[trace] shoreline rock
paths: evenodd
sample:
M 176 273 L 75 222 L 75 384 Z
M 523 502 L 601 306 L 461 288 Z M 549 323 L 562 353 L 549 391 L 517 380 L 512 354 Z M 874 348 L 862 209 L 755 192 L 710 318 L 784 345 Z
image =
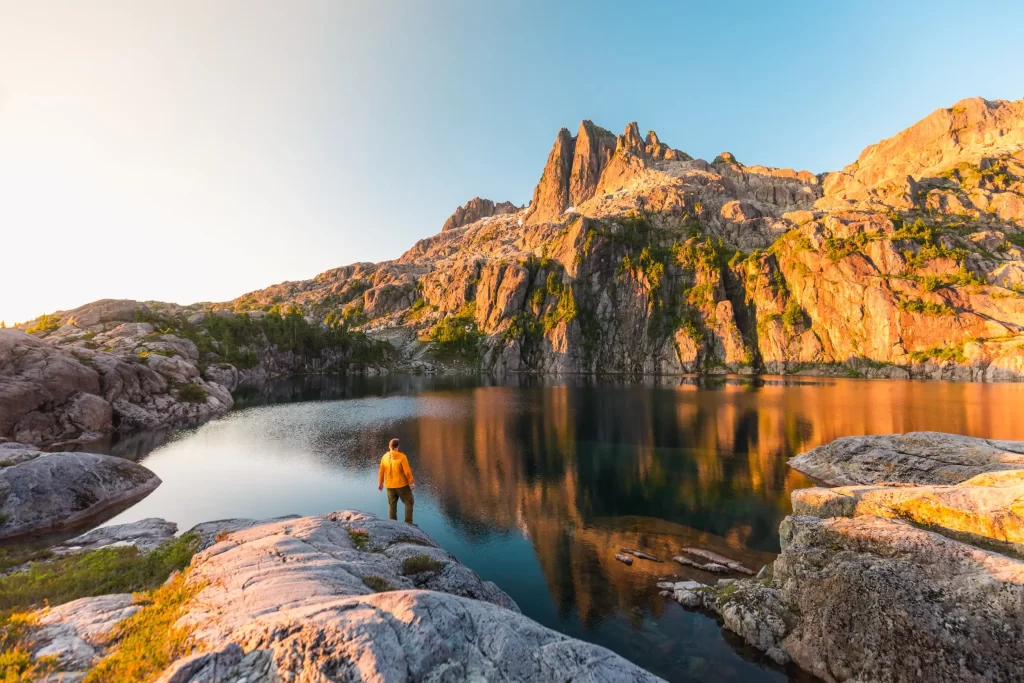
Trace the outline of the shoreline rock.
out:
M 888 482 L 912 484 L 956 484 L 987 472 L 1024 469 L 1024 442 L 991 440 L 937 432 L 912 432 L 900 434 L 843 437 L 791 458 L 788 465 L 816 480 L 832 486 L 862 485 Z
M 233 406 L 230 392 L 219 383 L 203 380 L 198 369 L 198 352 L 193 342 L 170 335 L 154 335 L 153 326 L 145 323 L 122 323 L 101 334 L 66 324 L 43 340 L 16 329 L 0 329 L 0 439 L 42 445 L 81 443 L 115 431 L 158 428 L 221 415 Z M 106 350 L 98 350 L 97 340 L 109 345 Z
M 898 683 L 923 680 L 987 682 L 1020 680 L 1020 642 L 1024 637 L 1024 561 L 1020 560 L 1024 525 L 1024 468 L 1010 469 L 1024 451 L 1024 443 L 987 440 L 937 433 L 842 438 L 792 459 L 791 464 L 826 481 L 869 482 L 873 485 L 802 489 L 792 492 L 794 513 L 780 524 L 781 555 L 755 578 L 720 582 L 714 587 L 658 587 L 685 605 L 717 612 L 727 628 L 780 663 L 788 660 L 828 682 L 882 680 Z
M 124 459 L 92 453 L 45 453 L 21 444 L 0 443 L 0 539 L 9 539 L 32 534 L 57 531 L 97 517 L 110 510 L 149 495 L 162 481 L 145 467 Z

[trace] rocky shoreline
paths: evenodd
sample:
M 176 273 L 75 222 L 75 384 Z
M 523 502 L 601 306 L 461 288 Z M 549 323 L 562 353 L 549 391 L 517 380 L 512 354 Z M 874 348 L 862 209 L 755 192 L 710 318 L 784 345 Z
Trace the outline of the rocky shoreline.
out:
M 356 511 L 342 511 L 319 517 L 290 517 L 273 520 L 224 520 L 202 524 L 187 533 L 197 538 L 199 550 L 183 573 L 167 580 L 184 596 L 172 627 L 187 636 L 187 650 L 160 670 L 158 680 L 170 683 L 359 680 L 418 681 L 555 681 L 576 680 L 647 683 L 661 680 L 608 650 L 552 631 L 521 615 L 515 603 L 491 582 L 484 581 L 418 528 Z M 138 604 L 129 593 L 82 598 L 35 614 L 31 656 L 51 662 L 50 680 L 83 681 L 91 670 L 109 665 L 127 635 L 119 624 L 142 625 L 160 601 Z M 96 530 L 65 545 L 78 549 L 141 543 L 147 547 L 174 534 L 175 526 L 159 520 L 144 520 L 138 524 Z
M 801 489 L 793 493 L 793 514 L 780 525 L 782 553 L 754 579 L 721 580 L 712 585 L 694 581 L 660 584 L 666 595 L 687 606 L 717 613 L 726 627 L 780 663 L 791 661 L 826 681 L 1020 681 L 1021 639 L 1024 635 L 1024 471 L 1024 442 L 995 441 L 928 432 L 907 434 L 842 438 L 790 460 L 792 466 L 837 487 Z

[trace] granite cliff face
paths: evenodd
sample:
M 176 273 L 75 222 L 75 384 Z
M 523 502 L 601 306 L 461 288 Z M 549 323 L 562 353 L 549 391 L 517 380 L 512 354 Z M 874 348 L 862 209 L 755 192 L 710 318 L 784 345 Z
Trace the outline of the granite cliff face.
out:
M 708 163 L 666 145 L 652 130 L 644 137 L 633 122 L 618 136 L 585 120 L 574 137 L 566 128 L 559 131 L 529 206 L 523 209 L 478 198 L 459 208 L 437 235 L 423 239 L 394 261 L 354 264 L 326 272 L 310 280 L 284 283 L 209 307 L 214 311 L 260 314 L 288 305 L 313 322 L 362 331 L 397 348 L 411 368 L 452 361 L 493 372 L 800 373 L 988 381 L 1024 378 L 1024 103 L 972 98 L 937 111 L 901 133 L 867 148 L 856 162 L 838 172 L 823 174 L 743 164 L 727 152 Z

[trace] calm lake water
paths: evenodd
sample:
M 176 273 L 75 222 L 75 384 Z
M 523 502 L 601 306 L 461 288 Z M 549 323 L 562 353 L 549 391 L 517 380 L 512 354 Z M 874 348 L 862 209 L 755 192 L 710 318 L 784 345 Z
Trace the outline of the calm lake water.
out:
M 150 496 L 106 523 L 113 525 L 156 515 L 177 522 L 182 531 L 199 522 L 231 517 L 265 518 L 293 513 L 308 515 L 351 507 L 387 516 L 386 496 L 376 490 L 377 465 L 390 437 L 400 437 L 416 476 L 416 522 L 441 545 L 510 594 L 528 616 L 553 629 L 606 646 L 671 681 L 768 681 L 809 680 L 802 672 L 778 668 L 721 630 L 713 619 L 660 598 L 654 583 L 663 574 L 708 581 L 711 576 L 669 564 L 636 561 L 630 568 L 612 558 L 619 547 L 639 547 L 666 560 L 682 546 L 704 546 L 760 569 L 779 551 L 778 524 L 790 510 L 789 493 L 811 482 L 785 465 L 789 457 L 840 436 L 930 429 L 1003 439 L 1024 439 L 1024 386 L 823 379 L 676 381 L 644 384 L 565 380 L 396 377 L 378 378 L 309 377 L 238 392 L 236 409 L 223 418 L 192 429 L 131 435 L 106 446 L 108 452 L 139 461 L 159 475 L 164 483 Z

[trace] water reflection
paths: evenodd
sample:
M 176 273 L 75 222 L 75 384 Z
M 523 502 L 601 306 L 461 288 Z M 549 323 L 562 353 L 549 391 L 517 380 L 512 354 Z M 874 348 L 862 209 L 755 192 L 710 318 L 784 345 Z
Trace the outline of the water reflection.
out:
M 528 615 L 553 628 L 605 645 L 672 681 L 779 680 L 786 678 L 719 631 L 711 619 L 666 603 L 652 587 L 659 575 L 708 579 L 692 570 L 640 561 L 628 568 L 612 559 L 617 548 L 630 545 L 667 559 L 683 545 L 698 545 L 729 555 L 756 569 L 771 560 L 778 549 L 777 525 L 789 511 L 789 493 L 810 483 L 785 464 L 790 456 L 843 435 L 931 429 L 998 438 L 1024 439 L 1024 427 L 1017 416 L 1024 386 L 842 380 L 751 381 L 682 379 L 667 383 L 631 384 L 518 378 L 502 382 L 472 378 L 397 377 L 348 379 L 315 377 L 281 382 L 238 393 L 239 410 L 219 421 L 184 431 L 134 435 L 109 444 L 110 453 L 141 460 L 165 480 L 155 493 L 111 522 L 161 515 L 186 527 L 199 521 L 236 516 L 267 517 L 290 513 L 311 514 L 349 506 L 385 514 L 385 500 L 375 489 L 376 462 L 390 437 L 401 437 L 419 481 L 417 512 L 419 524 L 481 574 L 507 590 Z

